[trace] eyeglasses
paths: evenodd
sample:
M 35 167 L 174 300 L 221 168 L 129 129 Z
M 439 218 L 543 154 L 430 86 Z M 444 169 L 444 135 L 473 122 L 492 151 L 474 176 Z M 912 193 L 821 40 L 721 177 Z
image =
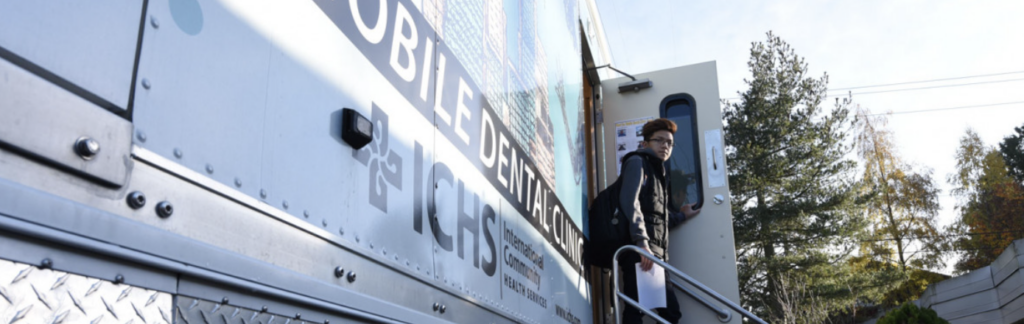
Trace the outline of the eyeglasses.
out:
M 664 138 L 653 138 L 648 141 L 653 142 L 659 144 L 663 144 L 667 145 L 671 148 L 674 144 L 673 140 Z

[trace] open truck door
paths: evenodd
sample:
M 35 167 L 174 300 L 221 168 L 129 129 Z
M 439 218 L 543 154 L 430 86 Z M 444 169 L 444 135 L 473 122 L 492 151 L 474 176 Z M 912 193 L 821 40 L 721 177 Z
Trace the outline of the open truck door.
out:
M 702 209 L 699 215 L 670 231 L 668 254 L 670 264 L 735 303 L 739 302 L 735 249 L 726 162 L 723 153 L 723 128 L 715 62 L 702 63 L 635 75 L 633 79 L 626 77 L 605 80 L 601 82 L 600 114 L 603 118 L 595 124 L 603 129 L 602 144 L 603 152 L 597 152 L 605 161 L 602 189 L 618 178 L 622 158 L 626 153 L 636 150 L 642 141 L 641 128 L 649 119 L 668 118 L 677 124 L 679 130 L 675 133 L 673 154 L 666 164 L 670 175 L 671 207 L 677 210 L 684 204 L 695 203 Z M 683 316 L 680 323 L 712 323 L 721 320 L 731 323 L 741 323 L 741 316 L 732 316 L 728 319 L 719 318 L 718 314 L 693 298 L 675 289 Z

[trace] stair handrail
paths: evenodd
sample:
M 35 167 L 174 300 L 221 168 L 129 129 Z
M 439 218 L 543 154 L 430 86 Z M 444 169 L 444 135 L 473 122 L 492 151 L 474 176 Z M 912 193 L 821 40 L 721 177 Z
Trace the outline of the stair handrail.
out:
M 760 324 L 769 324 L 737 304 L 672 266 L 648 253 L 642 249 L 634 245 L 624 245 L 616 251 L 613 257 L 613 287 L 616 297 L 614 300 L 616 323 L 621 324 L 622 316 L 622 308 L 620 304 L 620 299 L 643 312 L 660 323 L 671 324 L 651 310 L 641 307 L 638 302 L 627 296 L 619 290 L 619 257 L 622 252 L 629 250 L 649 259 L 667 270 L 673 275 L 677 277 L 736 312 L 741 314 L 742 316 Z M 701 300 L 706 307 L 711 304 L 705 300 Z M 717 309 L 709 307 L 717 313 Z
M 673 279 L 667 279 L 668 282 L 677 289 L 685 293 L 702 304 L 707 308 L 715 312 L 718 316 L 719 322 L 726 323 L 730 321 L 732 317 L 732 313 L 727 309 L 718 306 L 705 299 L 704 297 L 689 289 Z

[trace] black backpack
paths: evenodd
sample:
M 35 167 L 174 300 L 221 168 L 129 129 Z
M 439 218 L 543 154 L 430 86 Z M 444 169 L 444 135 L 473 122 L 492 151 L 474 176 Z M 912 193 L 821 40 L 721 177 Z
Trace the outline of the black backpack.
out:
M 611 268 L 614 254 L 619 248 L 625 245 L 632 244 L 630 232 L 629 218 L 620 211 L 619 199 L 620 195 L 622 178 L 620 176 L 616 181 L 597 195 L 593 201 L 588 211 L 589 220 L 588 224 L 590 241 L 590 247 L 587 251 L 589 264 L 605 268 Z M 645 157 L 643 166 L 645 171 L 649 169 Z M 622 159 L 624 160 L 634 153 L 631 153 Z

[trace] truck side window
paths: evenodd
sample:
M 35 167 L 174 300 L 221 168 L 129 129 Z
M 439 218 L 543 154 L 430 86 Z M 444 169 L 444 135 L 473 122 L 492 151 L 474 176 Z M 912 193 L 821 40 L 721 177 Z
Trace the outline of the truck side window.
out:
M 661 117 L 669 119 L 676 123 L 678 128 L 674 136 L 674 144 L 672 156 L 665 164 L 670 176 L 670 207 L 677 212 L 684 204 L 696 203 L 695 209 L 701 207 L 703 202 L 701 170 L 699 160 L 699 149 L 696 117 L 695 100 L 689 94 L 674 94 L 663 99 L 660 108 Z

